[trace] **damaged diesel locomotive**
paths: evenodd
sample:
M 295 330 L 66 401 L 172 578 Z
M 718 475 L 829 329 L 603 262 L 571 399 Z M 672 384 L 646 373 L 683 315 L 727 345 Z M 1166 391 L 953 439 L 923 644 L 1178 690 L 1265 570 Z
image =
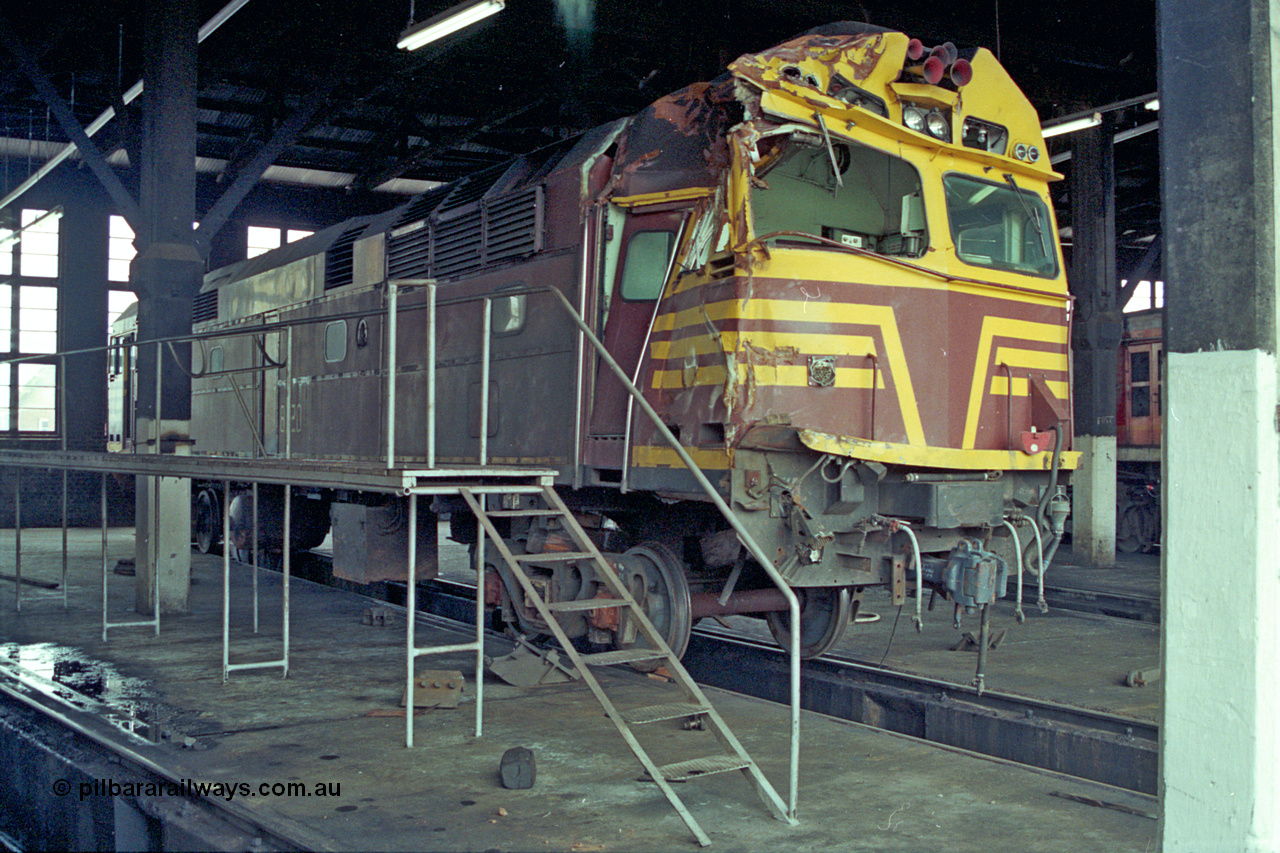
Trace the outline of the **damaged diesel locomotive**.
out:
M 193 425 L 197 453 L 259 452 L 325 459 L 378 459 L 385 451 L 386 299 L 397 293 L 395 454 L 402 467 L 420 466 L 428 456 L 426 370 L 430 330 L 436 343 L 435 459 L 444 465 L 493 464 L 554 468 L 560 494 L 604 552 L 614 555 L 647 612 L 678 654 L 698 617 L 731 613 L 763 614 L 781 642 L 789 632 L 785 604 L 673 452 L 546 291 L 555 288 L 580 312 L 801 597 L 804 655 L 819 655 L 838 641 L 867 586 L 887 586 L 898 605 L 917 587 L 973 609 L 1001 594 L 1010 573 L 1041 571 L 1062 535 L 1070 468 L 1069 302 L 1047 185 L 1053 179 L 1035 111 L 989 51 L 925 46 L 903 34 L 849 23 L 830 25 L 732 63 L 725 76 L 666 96 L 636 115 L 427 193 L 384 215 L 358 219 L 208 276 L 196 308 L 198 332 L 304 319 L 291 332 L 205 342 L 205 355 L 223 375 L 194 380 Z M 389 530 L 403 539 L 404 504 L 357 492 L 305 491 L 310 519 L 333 519 L 336 571 L 372 580 L 364 558 Z M 535 584 L 553 601 L 593 598 L 599 585 L 589 561 L 527 560 Z M 570 550 L 564 531 L 537 515 L 502 518 L 507 545 L 518 555 Z M 485 596 L 526 634 L 546 631 L 504 564 L 491 566 Z M 567 633 L 621 645 L 629 641 L 626 622 L 604 608 L 573 614 Z M 269 352 L 287 355 L 286 381 L 225 380 L 232 365 L 262 363 Z M 451 512 L 454 539 L 474 541 L 477 525 L 464 506 L 437 501 L 434 512 Z M 245 395 L 255 395 L 259 423 L 250 428 L 240 414 Z M 428 313 L 426 280 L 436 282 L 437 313 Z M 365 549 L 342 555 L 357 530 Z M 433 571 L 428 545 L 420 550 L 424 575 Z

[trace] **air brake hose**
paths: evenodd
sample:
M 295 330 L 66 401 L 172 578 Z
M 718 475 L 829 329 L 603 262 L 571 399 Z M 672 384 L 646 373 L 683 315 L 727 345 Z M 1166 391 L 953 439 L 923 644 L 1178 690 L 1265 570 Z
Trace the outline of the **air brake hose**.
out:
M 1048 487 L 1044 493 L 1037 508 L 1036 519 L 1048 531 L 1047 509 L 1051 497 L 1056 491 L 1057 482 L 1060 468 L 1061 456 L 1064 439 L 1061 423 L 1058 423 L 1051 427 L 1055 433 L 1055 445 L 1051 465 L 1051 475 Z

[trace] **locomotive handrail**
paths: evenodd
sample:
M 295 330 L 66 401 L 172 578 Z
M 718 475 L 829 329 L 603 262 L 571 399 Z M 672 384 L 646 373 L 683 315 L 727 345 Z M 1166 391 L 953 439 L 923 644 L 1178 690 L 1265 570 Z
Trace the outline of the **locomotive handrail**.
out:
M 615 376 L 620 380 L 624 388 L 686 467 L 704 492 L 738 536 L 742 543 L 786 599 L 790 618 L 790 758 L 788 818 L 795 819 L 798 789 L 800 702 L 800 610 L 798 598 L 766 554 L 647 400 L 560 290 L 547 285 L 501 291 L 503 297 L 523 294 L 550 293 Z M 488 306 L 492 300 L 489 294 L 441 300 L 438 305 L 451 305 L 482 301 Z M 487 427 L 483 417 L 483 405 L 488 396 L 487 387 L 481 384 L 482 420 L 480 429 L 482 464 Z M 486 334 L 482 357 L 482 368 L 487 372 L 490 337 Z M 435 365 L 434 339 L 428 354 L 428 364 Z M 398 289 L 400 282 L 392 279 L 388 284 L 389 292 Z M 483 316 L 485 330 L 488 331 L 490 313 L 486 310 Z M 393 418 L 389 418 L 388 430 L 394 430 Z M 433 298 L 429 303 L 433 309 L 437 304 Z M 427 284 L 433 292 L 435 284 Z M 435 430 L 431 424 L 429 433 Z

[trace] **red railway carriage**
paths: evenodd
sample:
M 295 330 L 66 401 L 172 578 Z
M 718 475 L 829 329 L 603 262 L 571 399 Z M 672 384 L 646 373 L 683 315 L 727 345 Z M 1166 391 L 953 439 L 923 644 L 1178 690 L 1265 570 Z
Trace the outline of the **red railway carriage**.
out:
M 837 641 L 866 587 L 887 584 L 900 604 L 911 584 L 930 587 L 968 608 L 992 600 L 1010 572 L 1047 560 L 1062 529 L 1072 452 L 1067 289 L 1046 185 L 1053 179 L 1034 110 L 988 50 L 925 46 L 901 33 L 844 22 L 735 60 L 724 77 L 666 96 L 641 113 L 427 194 L 386 215 L 354 221 L 209 276 L 197 309 L 201 331 L 303 319 L 308 324 L 256 348 L 248 339 L 215 344 L 219 366 L 251 361 L 284 348 L 294 369 L 287 381 L 196 379 L 192 409 L 196 452 L 289 452 L 322 458 L 378 458 L 392 416 L 398 463 L 550 465 L 565 499 L 608 553 L 627 553 L 643 605 L 678 651 L 701 614 L 766 612 L 776 633 L 788 629 L 766 579 L 670 447 L 545 291 L 554 287 L 573 305 L 803 599 L 804 653 L 818 655 Z M 528 560 L 551 599 L 585 595 L 596 583 L 587 563 Z M 544 628 L 503 565 L 494 565 L 490 596 L 526 632 Z M 510 524 L 507 544 L 519 554 L 563 549 L 562 534 L 537 517 Z M 338 525 L 384 508 L 365 495 L 315 490 L 311 495 Z M 600 642 L 620 642 L 618 621 L 597 610 L 570 629 Z M 392 365 L 384 346 L 385 299 L 397 292 L 400 342 Z M 1024 551 L 1033 538 L 1029 524 L 1041 529 L 1049 553 L 1015 554 L 1015 528 Z M 476 534 L 459 507 L 441 504 L 464 542 Z M 389 369 L 394 369 L 397 408 L 389 413 L 379 399 Z M 256 418 L 241 418 L 246 396 L 254 398 Z M 427 280 L 435 283 L 435 313 L 428 309 Z M 433 387 L 436 429 L 425 418 Z
M 1161 411 L 1163 351 L 1162 322 L 1163 308 L 1125 313 L 1123 334 L 1118 353 L 1117 376 L 1117 549 L 1128 553 L 1153 551 L 1158 548 L 1161 538 L 1160 492 L 1162 419 Z

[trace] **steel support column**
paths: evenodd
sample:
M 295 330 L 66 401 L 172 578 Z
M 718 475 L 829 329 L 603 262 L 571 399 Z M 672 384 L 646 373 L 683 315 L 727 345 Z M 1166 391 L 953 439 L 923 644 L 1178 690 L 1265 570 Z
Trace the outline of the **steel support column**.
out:
M 1074 141 L 1070 185 L 1073 237 L 1071 288 L 1076 298 L 1076 317 L 1073 329 L 1074 365 L 1073 378 L 1076 448 L 1083 453 L 1073 484 L 1073 549 L 1076 557 L 1092 566 L 1110 566 L 1115 562 L 1116 466 L 1115 458 L 1116 360 L 1123 322 L 1116 301 L 1115 205 L 1115 176 L 1113 131 L 1109 116 L 1100 126 L 1079 132 Z
M 202 282 L 203 262 L 195 246 L 192 227 L 195 216 L 197 13 L 195 0 L 148 0 L 144 38 L 144 100 L 141 187 L 142 221 L 134 242 L 139 251 L 131 267 L 131 282 L 139 297 L 139 341 L 143 341 L 190 333 L 192 301 Z M 174 485 L 175 500 L 164 502 L 164 525 L 156 523 L 160 502 L 140 504 L 137 524 L 151 535 L 138 537 L 136 600 L 140 610 L 150 599 L 151 586 L 157 583 L 164 611 L 185 612 L 189 590 L 190 550 L 182 542 L 189 534 L 189 502 L 177 499 L 183 488 Z M 156 382 L 161 347 L 139 346 L 138 435 L 162 439 L 154 453 L 185 443 L 188 436 L 191 385 L 186 372 L 170 361 Z M 173 352 L 184 368 L 189 364 L 189 343 Z M 156 540 L 154 547 L 144 547 L 144 538 Z
M 1277 434 L 1277 221 L 1280 217 L 1276 178 L 1276 70 L 1280 5 L 1246 0 L 1162 0 L 1159 8 L 1162 184 L 1167 365 L 1164 401 L 1164 558 L 1162 645 L 1164 696 L 1161 735 L 1162 849 L 1166 852 L 1280 850 L 1280 730 L 1274 717 L 1280 698 L 1274 663 L 1280 658 L 1280 554 L 1275 543 L 1280 524 L 1280 438 Z

